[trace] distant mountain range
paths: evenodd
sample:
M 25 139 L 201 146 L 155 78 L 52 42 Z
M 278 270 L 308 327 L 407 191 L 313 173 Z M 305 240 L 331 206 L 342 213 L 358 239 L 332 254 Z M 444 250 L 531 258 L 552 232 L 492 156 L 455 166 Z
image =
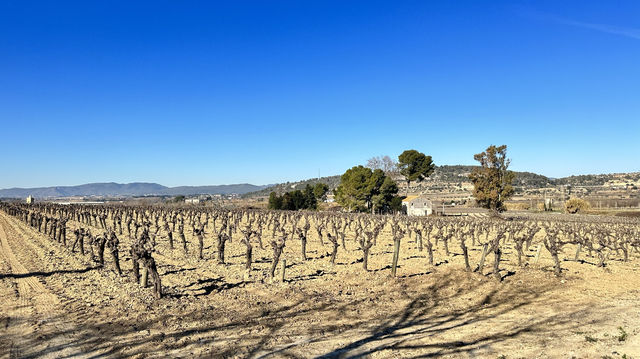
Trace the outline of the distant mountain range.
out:
M 53 198 L 83 196 L 122 197 L 145 196 L 171 196 L 184 195 L 188 196 L 204 194 L 217 194 L 226 195 L 235 193 L 247 197 L 265 196 L 274 191 L 280 193 L 304 188 L 307 184 L 312 185 L 321 182 L 328 184 L 331 189 L 335 188 L 340 183 L 340 175 L 269 185 L 235 184 L 228 185 L 168 187 L 154 183 L 130 183 L 126 184 L 110 183 L 94 183 L 75 186 L 66 186 L 31 188 L 13 188 L 0 190 L 0 198 L 25 198 L 30 195 L 36 198 Z M 529 172 L 516 172 L 516 177 L 514 183 L 517 187 L 526 188 L 542 188 L 550 185 L 591 186 L 600 186 L 611 181 L 622 181 L 640 183 L 640 172 L 573 176 L 561 178 L 552 178 Z M 437 166 L 434 172 L 424 183 L 428 185 L 433 184 L 452 184 L 464 182 L 469 182 L 468 175 L 475 166 L 456 165 Z M 395 180 L 401 180 L 400 176 Z
M 210 186 L 191 186 L 169 187 L 154 183 L 135 183 L 121 184 L 110 182 L 112 183 L 94 183 L 75 186 L 65 186 L 30 188 L 13 188 L 0 190 L 0 198 L 24 198 L 30 195 L 36 198 L 53 198 L 83 196 L 125 197 L 158 195 L 163 196 L 213 194 L 229 195 L 227 194 L 244 194 L 250 192 L 258 191 L 269 186 L 263 186 L 248 184 L 216 185 Z

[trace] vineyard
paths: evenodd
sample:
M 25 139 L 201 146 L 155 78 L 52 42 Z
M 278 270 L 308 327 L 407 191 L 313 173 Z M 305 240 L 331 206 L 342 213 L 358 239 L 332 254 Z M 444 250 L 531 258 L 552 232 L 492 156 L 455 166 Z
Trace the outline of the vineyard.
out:
M 341 357 L 381 355 L 388 349 L 401 356 L 480 355 L 527 357 L 540 354 L 540 347 L 550 351 L 561 337 L 591 356 L 611 346 L 603 336 L 590 343 L 596 323 L 609 320 L 610 339 L 624 331 L 625 338 L 614 343 L 631 353 L 638 348 L 631 323 L 639 314 L 620 312 L 621 308 L 637 305 L 637 268 L 640 257 L 640 222 L 633 219 L 590 216 L 548 215 L 507 216 L 503 218 L 415 217 L 335 213 L 213 209 L 159 206 L 23 204 L 1 203 L 2 265 L 0 275 L 4 287 L 14 285 L 18 300 L 30 297 L 38 311 L 44 303 L 47 320 L 26 325 L 26 340 L 17 340 L 18 332 L 0 338 L 0 347 L 15 357 L 49 355 L 53 357 L 83 354 L 90 356 L 174 356 L 303 357 L 312 356 Z M 83 308 L 84 316 L 63 321 L 51 313 L 66 314 L 73 308 Z M 24 309 L 29 303 L 16 303 L 16 313 L 26 316 Z M 5 331 L 15 322 L 16 314 L 6 316 Z M 605 307 L 611 301 L 623 301 L 623 306 Z M 607 299 L 594 305 L 594 295 Z

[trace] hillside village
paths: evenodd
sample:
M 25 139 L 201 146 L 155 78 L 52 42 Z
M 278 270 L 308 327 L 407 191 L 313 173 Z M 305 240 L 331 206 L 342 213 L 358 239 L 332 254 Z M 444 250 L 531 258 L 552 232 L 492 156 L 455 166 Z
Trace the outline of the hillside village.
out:
M 594 208 L 640 208 L 640 172 L 614 174 L 584 175 L 554 179 L 530 172 L 516 172 L 516 177 L 514 182 L 515 194 L 507 203 L 508 209 L 519 210 L 540 210 L 545 199 L 550 199 L 559 211 L 563 202 L 571 197 L 578 197 L 588 200 Z M 430 177 L 420 182 L 412 182 L 409 191 L 410 195 L 420 195 L 433 202 L 434 213 L 441 213 L 443 206 L 453 213 L 461 212 L 452 208 L 471 208 L 475 206 L 472 194 L 473 186 L 468 177 L 474 166 L 438 166 Z M 320 183 L 327 183 L 332 190 L 340 183 L 340 176 L 331 176 L 295 182 L 288 182 L 269 187 L 259 191 L 248 193 L 242 196 L 249 203 L 259 206 L 271 192 L 282 193 L 294 190 L 302 190 L 305 186 Z M 394 173 L 393 177 L 400 189 L 400 194 L 406 191 L 406 184 L 400 175 Z M 333 196 L 329 195 L 327 200 L 331 203 Z

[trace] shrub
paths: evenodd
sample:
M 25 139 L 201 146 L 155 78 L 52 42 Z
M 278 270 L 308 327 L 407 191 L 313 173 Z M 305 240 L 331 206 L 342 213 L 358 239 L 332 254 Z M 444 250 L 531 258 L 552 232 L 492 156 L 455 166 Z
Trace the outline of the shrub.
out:
M 565 202 L 565 209 L 567 213 L 574 214 L 580 212 L 582 212 L 591 208 L 590 204 L 586 200 L 578 198 L 572 198 Z
M 284 210 L 291 210 L 310 209 L 315 210 L 317 207 L 317 200 L 314 194 L 313 189 L 310 185 L 307 185 L 303 191 L 299 190 L 295 190 L 291 192 L 287 192 L 280 196 L 275 192 L 271 192 L 269 198 L 268 207 L 269 209 Z
M 623 327 L 618 327 L 619 333 L 619 334 L 617 337 L 618 341 L 621 342 L 626 341 L 628 335 L 624 329 Z

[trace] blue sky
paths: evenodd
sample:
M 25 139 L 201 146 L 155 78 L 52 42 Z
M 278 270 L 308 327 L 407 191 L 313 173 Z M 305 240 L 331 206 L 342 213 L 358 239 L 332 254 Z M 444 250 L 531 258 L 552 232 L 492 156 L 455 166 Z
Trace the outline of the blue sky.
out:
M 396 156 L 406 149 L 416 149 L 432 156 L 436 164 L 474 164 L 473 156 L 491 144 L 507 144 L 513 170 L 530 171 L 556 177 L 574 174 L 640 171 L 640 1 L 231 1 L 89 1 L 75 2 L 1 1 L 0 6 L 0 114 L 3 155 L 0 165 L 0 188 L 79 184 L 90 182 L 157 182 L 168 186 L 237 183 L 265 184 L 339 173 L 376 155 Z

